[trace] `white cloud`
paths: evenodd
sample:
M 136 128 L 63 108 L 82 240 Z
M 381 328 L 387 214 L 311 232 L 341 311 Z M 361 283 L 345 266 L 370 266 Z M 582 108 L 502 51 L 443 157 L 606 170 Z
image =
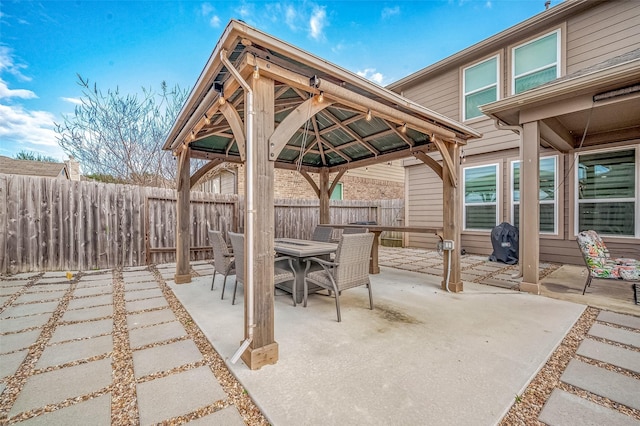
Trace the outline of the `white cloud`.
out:
M 334 53 L 339 53 L 345 50 L 346 47 L 344 43 L 340 42 L 332 47 L 331 50 Z
M 383 75 L 378 72 L 377 73 L 375 68 L 367 68 L 361 71 L 357 71 L 357 75 L 358 75 L 367 79 L 379 85 L 384 85 L 385 79 Z
M 253 9 L 253 5 L 249 4 L 244 4 L 235 9 L 237 10 L 236 11 L 240 16 L 243 20 L 247 20 L 254 16 Z
M 208 17 L 214 10 L 213 6 L 210 3 L 206 2 L 202 4 L 201 8 L 201 12 L 204 17 Z
M 221 24 L 221 20 L 219 15 L 215 14 L 215 8 L 209 3 L 203 3 L 201 7 L 200 11 L 203 17 L 209 20 L 209 25 L 214 28 L 219 28 Z
M 321 7 L 315 7 L 309 21 L 309 29 L 311 37 L 317 40 L 324 38 L 323 30 L 326 24 L 326 13 L 325 8 Z
M 16 63 L 14 57 L 12 49 L 4 45 L 0 45 L 0 73 L 6 72 L 10 74 L 23 81 L 31 81 L 31 78 L 26 76 L 22 74 L 21 70 L 27 68 L 25 64 Z
M 485 7 L 491 9 L 492 7 L 492 1 L 488 0 L 485 4 Z
M 0 104 L 0 140 L 13 141 L 14 144 L 25 145 L 38 145 L 44 147 L 58 147 L 54 125 L 55 116 L 47 111 L 30 111 L 26 110 L 21 106 L 11 106 Z
M 400 10 L 399 6 L 396 6 L 392 8 L 390 7 L 384 7 L 381 13 L 382 18 L 384 19 L 388 18 L 392 16 L 398 15 L 400 14 Z
M 82 100 L 79 98 L 73 98 L 65 97 L 61 97 L 61 100 L 76 105 L 82 105 Z
M 36 94 L 32 91 L 25 89 L 10 89 L 4 81 L 0 77 L 0 99 L 9 98 L 13 98 L 30 99 L 37 98 Z
M 296 10 L 292 5 L 287 5 L 285 11 L 285 22 L 289 28 L 295 31 L 297 28 L 296 22 L 298 18 L 298 14 Z
M 21 69 L 27 69 L 26 65 L 16 63 L 12 49 L 6 46 L 0 46 L 0 100 L 6 100 L 8 104 L 0 103 L 0 150 L 2 154 L 11 155 L 22 150 L 32 151 L 46 155 L 64 158 L 64 154 L 57 142 L 54 121 L 56 116 L 46 111 L 31 111 L 26 109 L 21 105 L 10 102 L 16 99 L 31 99 L 39 97 L 32 91 L 25 89 L 11 89 L 2 77 L 2 74 L 10 74 L 22 81 L 32 80 L 21 73 Z
M 221 20 L 219 16 L 217 15 L 213 15 L 209 21 L 210 26 L 214 28 L 219 28 L 221 25 Z

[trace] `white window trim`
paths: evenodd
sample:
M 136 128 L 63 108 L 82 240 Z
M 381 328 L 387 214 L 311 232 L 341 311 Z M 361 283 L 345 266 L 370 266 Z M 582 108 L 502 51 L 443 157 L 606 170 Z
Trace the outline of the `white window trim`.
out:
M 554 231 L 552 232 L 539 231 L 540 234 L 549 235 L 558 235 L 559 221 L 558 191 L 559 191 L 558 179 L 559 161 L 558 155 L 553 155 L 547 156 L 540 157 L 540 161 L 549 158 L 554 158 L 554 183 L 555 187 L 553 200 L 539 200 L 539 204 L 554 204 Z M 515 205 L 521 203 L 514 200 L 514 179 L 515 163 L 520 163 L 520 160 L 512 160 L 510 167 L 510 188 L 511 198 L 510 213 L 511 223 L 515 224 Z M 519 190 L 522 194 L 522 189 Z
M 562 53 L 561 44 L 561 29 L 559 28 L 555 30 L 516 46 L 511 49 L 511 93 L 516 95 L 516 78 L 522 77 L 550 67 L 555 64 L 556 68 L 556 78 L 560 78 L 561 74 Z M 517 76 L 515 74 L 516 58 L 515 51 L 517 49 L 537 41 L 554 33 L 557 33 L 556 40 L 556 49 L 557 55 L 556 62 L 552 64 L 548 64 L 547 66 L 539 68 Z
M 575 152 L 573 160 L 575 165 L 574 170 L 574 184 L 572 189 L 574 194 L 573 230 L 574 238 L 579 233 L 579 205 L 580 203 L 578 187 L 579 183 L 579 156 L 582 155 L 596 154 L 606 152 L 622 151 L 630 149 L 635 149 L 635 160 L 636 164 L 635 171 L 635 199 L 632 201 L 635 203 L 636 217 L 640 212 L 640 144 L 636 143 L 634 144 L 605 149 L 587 150 L 579 152 Z M 635 236 L 619 235 L 611 235 L 611 237 L 623 239 L 629 239 L 640 238 L 640 220 L 636 220 L 635 227 Z M 621 202 L 630 201 L 630 198 L 614 198 L 603 201 L 589 199 L 583 201 L 592 203 L 605 202 Z
M 463 69 L 462 78 L 462 111 L 463 121 L 475 120 L 486 116 L 480 111 L 480 115 L 475 117 L 469 118 L 466 117 L 466 98 L 467 96 L 494 86 L 496 87 L 496 101 L 501 99 L 500 86 L 499 82 L 500 80 L 500 54 L 495 55 L 475 63 Z M 477 89 L 473 91 L 467 93 L 466 88 L 466 71 L 469 69 L 488 61 L 489 61 L 495 58 L 496 60 L 496 79 L 495 83 Z
M 494 166 L 496 170 L 496 199 L 494 202 L 474 203 L 472 204 L 473 206 L 496 205 L 496 210 L 495 227 L 500 223 L 501 197 L 500 199 L 501 191 L 501 183 L 502 179 L 501 174 L 501 167 L 500 163 L 489 163 L 487 164 L 481 164 L 470 166 L 462 167 L 462 209 L 463 231 L 470 231 L 491 232 L 491 230 L 474 228 L 468 228 L 466 222 L 466 212 L 467 206 L 465 193 L 466 191 L 466 170 L 490 166 Z

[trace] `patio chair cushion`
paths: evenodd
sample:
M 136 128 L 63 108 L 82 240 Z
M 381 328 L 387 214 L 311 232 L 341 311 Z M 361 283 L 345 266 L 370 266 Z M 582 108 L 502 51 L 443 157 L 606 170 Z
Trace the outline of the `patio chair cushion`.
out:
M 590 273 L 595 278 L 636 280 L 640 274 L 640 261 L 628 258 L 611 258 L 608 250 L 604 242 L 598 234 L 592 230 L 587 230 L 579 233 L 577 237 L 577 242 Z

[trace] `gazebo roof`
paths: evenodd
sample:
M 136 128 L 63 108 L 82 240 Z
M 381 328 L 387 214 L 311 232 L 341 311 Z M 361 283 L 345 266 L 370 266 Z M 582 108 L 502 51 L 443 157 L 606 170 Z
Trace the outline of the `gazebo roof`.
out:
M 477 131 L 428 109 L 374 83 L 236 20 L 232 20 L 228 25 L 168 135 L 163 150 L 173 150 L 176 154 L 188 143 L 191 149 L 191 157 L 236 162 L 243 161 L 237 137 L 243 130 L 246 97 L 244 91 L 221 58 L 226 57 L 246 80 L 250 80 L 253 74 L 270 76 L 275 82 L 275 94 L 274 135 L 281 131 L 284 140 L 278 144 L 273 135 L 270 140 L 274 148 L 276 167 L 318 172 L 323 167 L 332 172 L 408 156 L 416 152 L 431 152 L 439 149 L 435 140 L 465 144 L 468 139 L 482 136 Z

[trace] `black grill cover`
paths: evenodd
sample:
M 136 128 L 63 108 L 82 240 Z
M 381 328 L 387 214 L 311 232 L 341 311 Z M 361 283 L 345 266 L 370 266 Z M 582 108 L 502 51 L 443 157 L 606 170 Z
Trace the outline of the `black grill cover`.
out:
M 489 258 L 490 261 L 497 261 L 509 264 L 517 264 L 519 257 L 519 232 L 517 228 L 507 222 L 504 222 L 493 228 L 491 234 L 491 240 L 493 248 L 493 252 Z

